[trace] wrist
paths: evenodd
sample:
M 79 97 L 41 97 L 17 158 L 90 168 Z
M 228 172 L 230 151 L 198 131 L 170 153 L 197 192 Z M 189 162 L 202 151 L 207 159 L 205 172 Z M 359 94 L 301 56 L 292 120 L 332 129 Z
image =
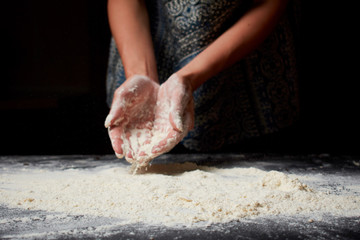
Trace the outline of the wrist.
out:
M 129 66 L 124 64 L 124 67 L 126 79 L 132 78 L 133 76 L 138 75 L 145 76 L 149 78 L 153 81 L 157 83 L 158 83 L 158 76 L 156 68 L 156 65 L 152 64 L 148 64 L 144 62 L 143 64 L 139 64 L 140 60 L 139 62 L 138 60 L 138 64 L 133 64 L 133 66 Z
M 189 62 L 189 64 L 185 66 L 177 72 L 175 73 L 178 75 L 179 79 L 181 79 L 187 84 L 191 86 L 192 91 L 194 91 L 199 87 L 200 87 L 202 83 L 206 81 L 207 77 L 203 72 L 196 68 L 194 68 Z

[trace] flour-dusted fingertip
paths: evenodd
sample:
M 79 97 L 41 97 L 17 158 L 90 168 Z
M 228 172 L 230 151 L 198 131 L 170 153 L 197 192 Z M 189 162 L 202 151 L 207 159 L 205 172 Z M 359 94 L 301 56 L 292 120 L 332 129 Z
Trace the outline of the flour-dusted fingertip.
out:
M 181 133 L 184 129 L 183 128 L 183 122 L 179 114 L 178 113 L 173 111 L 174 112 L 170 112 L 169 117 L 170 124 L 171 124 L 174 130 Z
M 106 129 L 107 128 L 111 125 L 112 118 L 113 120 L 113 115 L 111 114 L 109 114 L 106 118 L 106 119 L 104 124 Z

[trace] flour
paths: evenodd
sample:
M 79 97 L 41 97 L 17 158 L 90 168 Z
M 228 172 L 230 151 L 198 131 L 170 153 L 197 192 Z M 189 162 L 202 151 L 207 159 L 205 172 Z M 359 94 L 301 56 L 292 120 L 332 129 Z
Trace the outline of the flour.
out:
M 135 173 L 140 167 L 147 167 L 151 160 L 169 150 L 177 144 L 187 133 L 187 131 L 185 131 L 180 134 L 172 135 L 175 132 L 169 120 L 170 111 L 170 103 L 167 101 L 160 101 L 158 100 L 155 107 L 152 112 L 148 112 L 143 116 L 152 115 L 155 120 L 146 122 L 141 128 L 135 123 L 130 123 L 125 127 L 123 135 L 124 142 L 122 146 L 125 153 L 132 153 L 131 154 L 131 158 L 127 157 L 127 154 L 124 155 L 127 161 L 133 164 L 133 169 Z M 177 124 L 183 124 L 179 119 Z M 163 146 L 158 146 L 161 142 Z
M 148 166 L 151 160 L 163 153 L 164 152 L 156 152 L 157 148 L 156 147 L 160 142 L 167 138 L 170 131 L 168 127 L 162 128 L 155 128 L 151 122 L 147 128 L 134 128 L 132 127 L 126 130 L 123 138 L 125 139 L 122 147 L 125 153 L 131 152 L 132 159 L 125 156 L 127 161 L 133 164 L 132 168 L 135 174 L 139 168 Z M 170 145 L 174 139 L 170 138 L 169 137 L 165 145 Z M 125 135 L 128 135 L 128 138 L 126 139 Z M 155 121 L 154 125 L 158 124 Z
M 129 166 L 124 164 L 86 169 L 74 169 L 60 170 L 42 169 L 34 167 L 20 170 L 3 170 L 0 176 L 0 204 L 15 208 L 53 212 L 58 212 L 68 215 L 79 215 L 108 217 L 120 220 L 122 224 L 144 223 L 149 225 L 202 227 L 214 223 L 225 223 L 242 219 L 281 214 L 288 215 L 308 214 L 313 215 L 330 214 L 342 216 L 360 216 L 360 206 L 359 185 L 351 186 L 356 190 L 340 195 L 333 192 L 320 190 L 302 181 L 312 182 L 307 177 L 293 174 L 289 175 L 276 171 L 265 171 L 255 168 L 219 168 L 199 166 L 193 163 L 176 163 L 167 165 L 159 164 L 148 165 L 147 172 L 143 169 L 136 175 L 129 174 Z M 313 176 L 315 181 L 321 181 L 323 176 Z
M 123 145 L 123 149 L 125 153 L 131 152 L 132 159 L 125 156 L 127 161 L 133 164 L 135 169 L 148 166 L 149 162 L 156 157 L 164 153 L 162 152 L 159 153 L 155 151 L 158 150 L 156 147 L 160 142 L 167 138 L 170 131 L 169 126 L 162 128 L 154 127 L 159 123 L 155 122 L 154 124 L 149 122 L 146 128 L 139 128 L 131 127 L 125 130 L 123 137 L 125 140 Z M 167 145 L 172 144 L 172 138 L 168 138 L 167 142 L 164 144 Z M 128 136 L 126 139 L 126 134 Z

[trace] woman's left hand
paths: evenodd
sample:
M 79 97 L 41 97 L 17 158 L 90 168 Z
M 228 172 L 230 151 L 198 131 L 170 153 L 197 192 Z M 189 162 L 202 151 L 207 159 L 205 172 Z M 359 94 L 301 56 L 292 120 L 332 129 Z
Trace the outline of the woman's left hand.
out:
M 154 126 L 154 131 L 157 132 L 166 133 L 160 135 L 161 139 L 156 143 L 152 149 L 152 153 L 158 155 L 167 152 L 180 142 L 194 126 L 194 105 L 192 93 L 192 87 L 190 83 L 175 73 L 169 77 L 169 79 L 160 86 L 158 94 L 156 108 Z

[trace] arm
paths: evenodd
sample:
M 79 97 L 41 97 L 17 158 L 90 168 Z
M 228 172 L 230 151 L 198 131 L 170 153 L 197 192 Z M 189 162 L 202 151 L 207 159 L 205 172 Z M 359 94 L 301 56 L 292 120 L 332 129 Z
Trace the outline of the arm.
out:
M 156 63 L 150 31 L 148 15 L 144 0 L 108 0 L 108 15 L 110 28 L 123 63 L 126 77 L 128 79 L 135 75 L 142 75 L 147 76 L 151 79 L 157 81 L 158 77 L 157 72 Z
M 116 43 L 125 71 L 126 81 L 115 91 L 110 112 L 105 121 L 105 125 L 108 129 L 113 149 L 120 159 L 124 154 L 130 160 L 139 153 L 132 148 L 138 147 L 137 145 L 131 146 L 130 138 L 132 134 L 127 130 L 142 128 L 144 124 L 152 120 L 151 111 L 146 111 L 139 115 L 139 109 L 151 110 L 155 107 L 157 94 L 159 88 L 157 70 L 150 30 L 148 14 L 144 0 L 108 0 L 108 16 L 111 31 Z M 129 122 L 133 125 L 128 126 Z
M 208 79 L 212 77 L 241 59 L 261 44 L 271 32 L 275 26 L 285 9 L 287 4 L 287 0 L 255 0 L 253 7 L 230 28 L 211 44 L 202 52 L 190 62 L 176 73 L 180 79 L 190 82 L 193 91 L 195 90 Z

